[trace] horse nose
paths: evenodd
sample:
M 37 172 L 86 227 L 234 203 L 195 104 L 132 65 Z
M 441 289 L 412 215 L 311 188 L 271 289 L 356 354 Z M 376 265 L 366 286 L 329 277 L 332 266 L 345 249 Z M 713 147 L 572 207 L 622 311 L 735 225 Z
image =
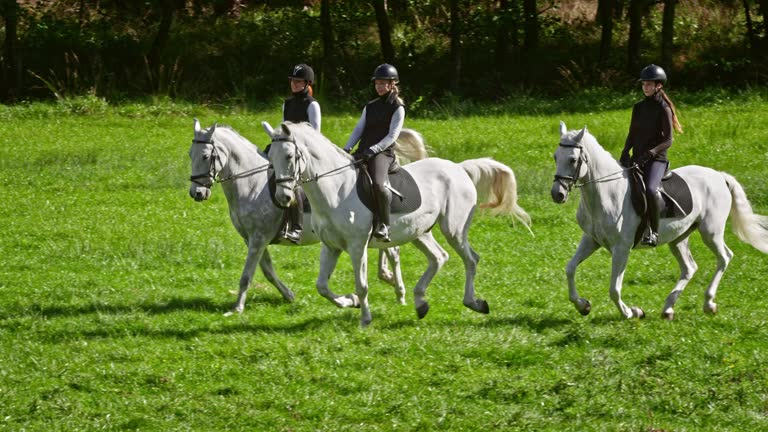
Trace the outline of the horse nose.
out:
M 557 203 L 564 203 L 567 198 L 567 194 L 563 191 L 562 187 L 557 184 L 553 185 L 553 186 L 551 190 L 551 196 L 554 202 Z
M 190 196 L 196 201 L 200 201 L 207 200 L 210 196 L 210 189 L 206 188 L 198 187 L 192 187 L 189 192 Z

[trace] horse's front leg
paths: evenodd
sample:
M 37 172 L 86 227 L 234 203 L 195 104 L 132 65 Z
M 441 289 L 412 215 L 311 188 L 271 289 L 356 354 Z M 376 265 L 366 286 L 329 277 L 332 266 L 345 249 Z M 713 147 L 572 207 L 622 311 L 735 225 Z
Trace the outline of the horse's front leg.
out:
M 581 315 L 588 315 L 591 310 L 591 303 L 587 300 L 580 297 L 577 291 L 575 281 L 575 276 L 578 265 L 591 256 L 600 246 L 587 234 L 583 234 L 580 242 L 575 253 L 566 266 L 566 274 L 568 283 L 569 295 L 569 299 L 574 305 Z
M 248 289 L 252 281 L 256 265 L 261 259 L 266 248 L 267 242 L 262 236 L 254 235 L 249 238 L 247 243 L 248 251 L 243 271 L 242 272 L 239 284 L 239 291 L 237 301 L 231 310 L 224 315 L 229 316 L 235 313 L 242 313 L 244 309 Z M 287 295 L 283 294 L 284 298 Z
M 388 265 L 388 255 L 389 249 L 379 249 L 378 272 L 378 278 L 383 281 L 389 284 L 394 284 L 394 274 L 389 270 Z
M 361 309 L 361 316 L 360 321 L 361 327 L 366 327 L 371 323 L 372 318 L 368 302 L 367 264 L 367 243 L 360 246 L 353 246 L 348 249 L 352 264 L 355 278 L 356 294 L 359 301 L 359 305 Z
M 626 318 L 644 318 L 646 313 L 640 308 L 635 306 L 629 307 L 621 300 L 621 293 L 624 273 L 627 265 L 630 249 L 625 244 L 612 248 L 612 261 L 611 282 L 609 292 L 610 297 L 617 307 L 622 315 Z
M 388 249 L 379 250 L 380 257 L 379 278 L 391 284 L 395 289 L 395 294 L 399 304 L 406 305 L 405 294 L 405 286 L 402 277 L 400 265 L 400 248 L 398 247 L 386 248 Z M 392 265 L 394 274 L 389 271 L 389 279 L 382 278 L 382 271 L 386 269 L 387 257 Z
M 260 261 L 259 262 L 260 267 L 268 282 L 270 282 L 280 292 L 284 299 L 290 302 L 294 302 L 295 295 L 279 278 L 276 273 L 272 264 L 271 257 L 267 248 L 265 248 Z
M 319 294 L 326 298 L 338 307 L 342 308 L 349 307 L 359 307 L 359 302 L 355 294 L 351 294 L 344 296 L 340 296 L 331 291 L 329 287 L 329 280 L 337 264 L 341 250 L 331 248 L 324 244 L 322 244 L 320 256 L 320 271 L 316 283 L 316 287 Z

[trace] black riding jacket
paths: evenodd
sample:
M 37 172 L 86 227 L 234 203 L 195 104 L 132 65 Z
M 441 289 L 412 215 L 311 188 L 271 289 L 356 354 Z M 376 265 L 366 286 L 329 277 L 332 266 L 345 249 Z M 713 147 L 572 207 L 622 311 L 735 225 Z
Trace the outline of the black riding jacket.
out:
M 389 133 L 391 120 L 394 113 L 402 105 L 396 98 L 392 103 L 387 100 L 389 93 L 369 102 L 365 108 L 365 126 L 359 142 L 358 152 L 362 152 L 375 145 L 383 139 Z
M 305 90 L 293 94 L 293 97 L 289 98 L 284 101 L 283 116 L 283 121 L 290 121 L 295 123 L 304 122 L 309 122 L 308 108 L 311 103 L 315 101 L 313 97 L 308 95 L 308 90 L 304 89 Z
M 661 93 L 657 93 L 635 104 L 633 108 L 629 131 L 620 160 L 628 160 L 630 149 L 632 153 L 632 158 L 637 159 L 650 152 L 651 160 L 667 161 L 667 150 L 672 144 L 673 137 L 672 124 L 672 111 L 668 104 L 663 100 Z

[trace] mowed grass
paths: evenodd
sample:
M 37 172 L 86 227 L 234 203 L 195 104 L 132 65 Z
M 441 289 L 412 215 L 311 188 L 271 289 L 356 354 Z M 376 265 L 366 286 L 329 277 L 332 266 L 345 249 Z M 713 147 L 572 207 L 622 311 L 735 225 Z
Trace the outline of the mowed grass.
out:
M 592 314 L 583 318 L 568 301 L 564 268 L 582 235 L 575 221 L 579 192 L 565 205 L 555 205 L 549 198 L 559 119 L 576 129 L 585 125 L 617 157 L 626 135 L 630 109 L 541 113 L 533 105 L 528 115 L 495 114 L 407 120 L 407 125 L 422 132 L 435 155 L 457 161 L 489 155 L 511 166 L 517 174 L 521 205 L 532 215 L 534 236 L 508 219 L 478 214 L 469 237 L 481 258 L 476 281 L 478 295 L 490 302 L 491 315 L 478 315 L 462 306 L 464 270 L 455 252 L 427 290 L 432 308 L 426 319 L 418 320 L 412 306 L 398 306 L 391 288 L 369 276 L 373 324 L 360 330 L 358 310 L 338 310 L 315 292 L 319 247 L 269 249 L 280 276 L 296 293 L 296 301 L 288 305 L 258 272 L 242 316 L 222 316 L 233 304 L 246 248 L 232 227 L 221 188 L 214 186 L 212 200 L 199 204 L 187 196 L 192 118 L 189 111 L 135 116 L 109 112 L 88 116 L 5 109 L 0 160 L 3 204 L 0 208 L 0 430 L 21 431 L 129 430 L 370 431 L 486 430 L 705 431 L 764 430 L 768 422 L 768 302 L 766 298 L 768 258 L 728 233 L 726 239 L 735 256 L 720 285 L 718 316 L 703 315 L 703 292 L 714 270 L 715 260 L 695 233 L 691 245 L 700 270 L 678 302 L 673 323 L 659 319 L 663 302 L 678 277 L 677 265 L 666 247 L 632 254 L 624 282 L 624 300 L 645 309 L 647 319 L 623 321 L 608 296 L 609 254 L 601 250 L 578 268 L 577 281 L 581 294 L 593 302 Z M 701 164 L 732 173 L 742 183 L 757 213 L 768 214 L 768 132 L 764 126 L 768 105 L 764 97 L 742 96 L 700 104 L 679 102 L 685 134 L 679 135 L 670 153 L 673 165 Z M 262 148 L 266 140 L 259 121 L 279 122 L 278 112 L 222 114 L 200 109 L 201 122 L 229 124 Z M 343 145 L 357 118 L 352 114 L 324 117 L 324 133 Z M 412 246 L 404 246 L 402 266 L 407 286 L 414 286 L 427 261 Z M 353 292 L 350 261 L 344 255 L 331 282 L 336 293 Z

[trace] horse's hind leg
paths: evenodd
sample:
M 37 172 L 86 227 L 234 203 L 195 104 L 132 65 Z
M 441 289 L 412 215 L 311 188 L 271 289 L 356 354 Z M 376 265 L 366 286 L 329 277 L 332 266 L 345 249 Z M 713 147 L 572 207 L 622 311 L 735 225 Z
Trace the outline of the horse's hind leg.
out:
M 680 276 L 676 285 L 667 298 L 662 313 L 662 318 L 669 320 L 674 319 L 674 306 L 682 292 L 694 275 L 698 268 L 691 254 L 689 247 L 689 236 L 681 240 L 669 245 L 671 252 L 678 262 L 680 269 Z
M 398 247 L 386 248 L 388 249 L 379 250 L 380 259 L 379 260 L 379 278 L 391 284 L 395 289 L 395 294 L 399 304 L 406 305 L 405 294 L 405 289 L 400 266 L 400 248 Z M 393 273 L 389 271 L 389 278 L 385 279 L 382 275 L 382 271 L 386 269 L 387 257 L 393 266 Z
M 265 248 L 259 263 L 261 269 L 268 282 L 269 282 L 276 287 L 286 301 L 293 302 L 295 295 L 278 277 L 274 269 L 268 249 Z
M 329 281 L 338 261 L 341 251 L 337 249 L 333 249 L 323 244 L 321 248 L 320 259 L 320 271 L 316 283 L 316 287 L 319 294 L 326 298 L 338 307 L 342 308 L 349 307 L 359 307 L 359 302 L 357 296 L 353 294 L 344 296 L 340 296 L 331 291 L 329 287 Z
M 717 268 L 705 292 L 705 296 L 703 308 L 704 312 L 713 314 L 717 313 L 717 305 L 714 301 L 719 284 L 724 273 L 733 256 L 733 252 L 728 248 L 724 241 L 724 222 L 721 227 L 713 232 L 707 231 L 704 224 L 700 227 L 701 237 L 707 247 L 716 255 L 717 261 Z
M 427 288 L 435 275 L 448 259 L 448 253 L 439 245 L 429 231 L 411 242 L 427 257 L 428 264 L 427 268 L 419 280 L 414 289 L 414 303 L 419 319 L 424 318 L 429 310 L 429 305 L 425 298 Z
M 482 299 L 476 298 L 474 282 L 479 256 L 471 247 L 468 240 L 468 233 L 472 220 L 475 208 L 473 207 L 469 212 L 463 224 L 458 223 L 450 220 L 450 214 L 446 215 L 440 223 L 441 229 L 447 240 L 451 246 L 460 256 L 465 266 L 465 288 L 463 302 L 465 306 L 477 312 L 486 314 L 489 313 L 489 307 L 487 302 Z
M 388 255 L 389 249 L 380 249 L 379 252 L 378 271 L 377 275 L 379 279 L 389 284 L 395 285 L 394 276 L 393 272 L 389 270 L 388 265 Z M 400 249 L 395 247 L 390 249 Z

